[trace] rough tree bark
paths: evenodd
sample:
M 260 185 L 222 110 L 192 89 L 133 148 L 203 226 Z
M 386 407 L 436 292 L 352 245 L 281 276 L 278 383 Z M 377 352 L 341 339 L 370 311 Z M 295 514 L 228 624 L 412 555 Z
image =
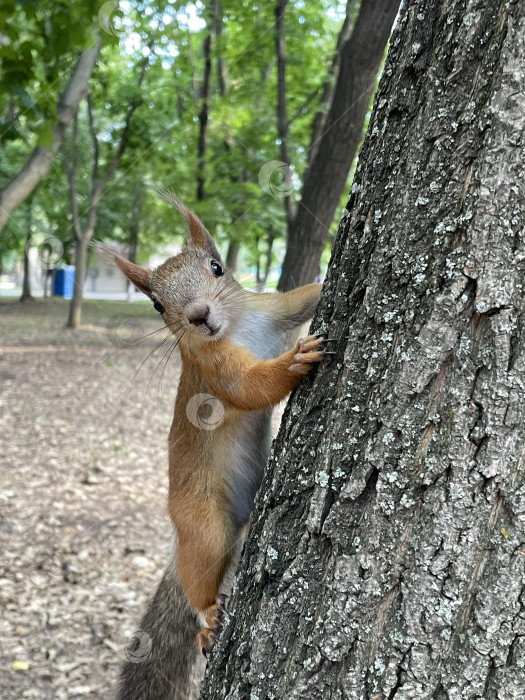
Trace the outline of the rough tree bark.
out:
M 54 128 L 54 140 L 51 147 L 36 147 L 21 170 L 0 192 L 0 232 L 16 207 L 29 195 L 48 172 L 52 161 L 62 142 L 67 128 L 71 120 L 78 110 L 79 104 L 88 93 L 88 82 L 98 58 L 101 43 L 99 38 L 94 48 L 84 51 L 79 57 L 72 76 L 66 88 L 59 98 L 58 103 L 58 121 Z
M 524 697 L 525 621 L 525 302 L 525 185 L 523 181 L 525 109 L 525 4 L 520 0 L 411 0 L 395 35 L 355 179 L 339 231 L 314 328 L 337 340 L 334 355 L 300 386 L 286 411 L 260 492 L 232 597 L 230 619 L 213 654 L 201 697 L 207 700 L 253 698 L 347 698 L 353 700 L 510 700 Z
M 391 29 L 400 4 L 399 0 L 362 0 L 360 12 L 350 39 L 343 44 L 337 81 L 330 110 L 324 125 L 322 135 L 309 146 L 316 151 L 304 176 L 301 199 L 295 215 L 288 228 L 288 243 L 278 287 L 281 292 L 313 281 L 318 273 L 321 256 L 329 234 L 329 230 L 346 183 L 351 164 L 361 141 L 363 126 Z

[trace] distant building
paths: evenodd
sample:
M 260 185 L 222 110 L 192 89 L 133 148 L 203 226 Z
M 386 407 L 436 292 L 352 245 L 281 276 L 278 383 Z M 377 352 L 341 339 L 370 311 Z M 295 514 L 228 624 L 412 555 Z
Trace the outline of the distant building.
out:
M 129 290 L 127 278 L 105 253 L 92 247 L 89 257 L 89 263 L 84 284 L 84 294 L 86 298 L 129 299 L 145 297 L 133 287 Z M 56 275 L 72 275 L 75 267 L 64 264 L 62 254 L 64 249 L 53 251 L 51 258 L 42 244 L 40 246 L 32 245 L 28 250 L 31 292 L 36 296 L 42 296 L 45 288 L 48 295 L 54 295 Z M 0 294 L 15 296 L 22 286 L 24 270 L 23 260 L 14 258 L 14 253 L 9 272 L 0 275 Z M 140 264 L 146 267 L 154 269 L 169 257 L 179 254 L 182 248 L 177 245 L 167 245 Z M 62 291 L 58 294 L 69 299 L 73 289 L 65 293 L 64 277 L 57 281 L 57 287 Z M 110 242 L 111 246 L 125 257 L 129 256 L 127 246 Z M 74 249 L 70 250 L 70 259 L 74 259 Z
M 128 291 L 128 280 L 118 267 L 117 267 L 110 261 L 105 253 L 100 251 L 95 248 L 92 252 L 90 260 L 90 265 L 87 270 L 84 291 L 87 296 L 94 294 L 103 296 L 107 294 L 111 296 L 115 295 L 126 294 Z M 180 253 L 182 247 L 174 245 L 163 246 L 162 252 L 151 255 L 147 261 L 141 264 L 149 268 L 154 268 L 161 264 L 166 258 Z M 115 249 L 125 257 L 127 256 L 127 251 L 126 247 L 118 244 L 112 244 Z

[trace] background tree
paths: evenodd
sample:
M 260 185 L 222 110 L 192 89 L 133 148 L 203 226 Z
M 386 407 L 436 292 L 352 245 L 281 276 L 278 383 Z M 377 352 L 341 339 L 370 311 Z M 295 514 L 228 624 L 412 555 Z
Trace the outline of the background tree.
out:
M 128 240 L 131 206 L 137 182 L 144 182 L 145 193 L 138 223 L 134 223 L 139 258 L 168 240 L 182 242 L 183 226 L 153 193 L 158 186 L 173 188 L 206 222 L 219 241 L 225 258 L 251 275 L 250 282 L 262 289 L 269 280 L 274 287 L 277 278 L 270 274 L 281 262 L 302 182 L 325 125 L 340 64 L 361 3 L 354 1 L 316 0 L 252 5 L 235 1 L 224 7 L 216 0 L 200 5 L 151 0 L 143 4 L 132 0 L 108 16 L 98 17 L 99 6 L 73 7 L 27 3 L 9 16 L 9 47 L 0 46 L 0 59 L 8 70 L 2 83 L 6 89 L 0 96 L 3 119 L 0 187 L 7 185 L 22 168 L 32 148 L 54 148 L 53 125 L 57 123 L 57 105 L 64 74 L 69 75 L 83 40 L 97 28 L 102 40 L 102 57 L 89 82 L 100 143 L 101 173 L 109 164 L 111 154 L 118 151 L 135 65 L 149 48 L 149 37 L 154 37 L 154 51 L 142 102 L 133 115 L 133 126 L 113 180 L 98 203 L 96 239 Z M 67 261 L 70 242 L 75 238 L 74 227 L 87 227 L 88 195 L 78 183 L 80 221 L 64 210 L 64 164 L 62 155 L 59 169 L 53 166 L 35 194 L 35 225 L 50 229 L 64 244 Z M 286 188 L 287 217 L 281 196 L 271 196 L 273 185 L 261 192 L 260 170 L 279 159 L 293 163 L 293 174 Z M 26 240 L 25 216 L 16 216 L 3 228 L 0 251 L 22 255 Z M 83 106 L 78 122 L 86 177 L 91 169 L 92 141 Z M 51 64 L 53 82 L 47 83 L 47 61 Z M 330 189 L 336 207 L 341 195 Z M 119 70 L 108 70 L 108 62 L 119 66 Z M 45 17 L 54 20 L 48 29 Z M 329 159 L 328 146 L 321 149 Z M 355 131 L 361 139 L 361 125 Z M 70 138 L 65 151 L 71 152 Z
M 92 144 L 91 163 L 90 188 L 85 209 L 85 223 L 83 226 L 79 203 L 80 199 L 77 184 L 79 156 L 78 114 L 74 117 L 71 152 L 71 156 L 64 148 L 64 161 L 68 178 L 73 231 L 75 236 L 75 277 L 74 290 L 69 312 L 68 327 L 75 328 L 80 325 L 81 306 L 87 261 L 88 246 L 95 232 L 100 204 L 104 192 L 119 166 L 122 156 L 128 145 L 133 116 L 141 101 L 141 90 L 149 62 L 148 53 L 130 73 L 137 79 L 132 95 L 127 84 L 125 90 L 119 85 L 120 98 L 117 102 L 124 105 L 125 112 L 124 121 L 118 140 L 110 139 L 117 145 L 110 153 L 106 154 L 107 162 L 104 172 L 101 172 L 100 144 L 97 126 L 95 120 L 92 97 L 89 93 L 86 101 L 87 109 L 87 125 Z M 107 126 L 108 130 L 113 130 L 112 124 Z
M 30 268 L 29 251 L 32 233 L 32 214 L 33 204 L 30 196 L 27 201 L 25 209 L 27 214 L 26 229 L 27 230 L 26 237 L 26 242 L 23 255 L 24 271 L 23 277 L 22 292 L 20 299 L 20 301 L 24 301 L 33 300 L 30 281 Z
M 203 55 L 209 57 L 207 71 L 205 58 L 199 71 L 198 55 L 193 51 L 191 59 L 197 85 L 208 86 L 206 105 L 206 163 L 205 174 L 207 203 L 195 207 L 208 224 L 228 245 L 231 264 L 241 244 L 245 251 L 244 262 L 256 269 L 266 267 L 267 260 L 274 261 L 274 242 L 285 237 L 286 223 L 281 200 L 262 194 L 258 183 L 261 167 L 280 156 L 282 145 L 277 120 L 279 95 L 285 94 L 287 109 L 285 128 L 289 146 L 287 150 L 299 179 L 306 164 L 306 150 L 323 83 L 330 71 L 333 49 L 342 18 L 340 14 L 335 15 L 333 4 L 323 2 L 293 3 L 287 7 L 287 22 L 284 26 L 284 15 L 270 5 L 247 6 L 235 2 L 223 9 L 220 3 L 211 2 L 207 10 L 207 29 L 203 40 L 206 50 Z M 276 61 L 276 41 L 286 39 L 286 54 L 281 61 Z M 211 72 L 211 64 L 220 61 L 221 68 Z M 286 86 L 282 79 L 285 61 L 287 74 Z M 293 206 L 293 197 L 284 198 Z
M 304 176 L 301 198 L 293 216 L 288 216 L 288 236 L 279 289 L 285 291 L 313 281 L 320 271 L 321 256 L 326 245 L 332 221 L 346 184 L 351 166 L 362 138 L 364 122 L 376 84 L 377 76 L 394 20 L 399 8 L 399 0 L 362 0 L 355 25 L 348 37 L 349 18 L 355 3 L 348 0 L 346 17 L 338 43 L 340 58 L 332 68 L 337 75 L 334 91 L 325 90 L 323 100 L 331 100 L 326 118 L 314 121 L 310 146 L 313 152 Z
M 339 232 L 314 328 L 336 339 L 336 352 L 292 397 L 263 482 L 232 599 L 230 620 L 214 653 L 201 698 L 315 698 L 342 697 L 379 700 L 390 698 L 509 700 L 523 695 L 525 514 L 523 457 L 525 446 L 525 364 L 523 275 L 525 271 L 524 146 L 525 106 L 522 88 L 525 78 L 524 3 L 471 0 L 411 0 L 395 34 L 347 208 Z
M 78 109 L 79 103 L 87 94 L 89 80 L 98 57 L 101 42 L 93 37 L 91 19 L 94 13 L 95 3 L 89 2 L 74 6 L 65 3 L 31 2 L 20 4 L 9 1 L 0 8 L 1 31 L 0 58 L 0 85 L 1 143 L 23 140 L 31 141 L 35 145 L 29 156 L 25 155 L 15 172 L 13 165 L 8 169 L 9 181 L 0 188 L 0 232 L 12 212 L 35 188 L 48 172 L 52 161 L 61 144 L 68 125 Z M 63 72 L 71 73 L 67 86 L 63 86 Z M 56 95 L 62 84 L 63 89 L 57 100 Z

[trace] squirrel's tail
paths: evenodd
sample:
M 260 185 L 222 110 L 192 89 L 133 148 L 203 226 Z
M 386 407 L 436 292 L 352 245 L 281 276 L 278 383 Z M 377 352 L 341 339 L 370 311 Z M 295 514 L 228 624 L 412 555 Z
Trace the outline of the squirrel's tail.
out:
M 126 652 L 127 663 L 122 667 L 118 700 L 190 700 L 197 697 L 199 683 L 204 671 L 205 660 L 199 653 L 196 637 L 200 627 L 195 612 L 189 607 L 175 572 L 175 567 L 172 561 L 166 570 L 154 596 L 150 602 L 131 645 Z

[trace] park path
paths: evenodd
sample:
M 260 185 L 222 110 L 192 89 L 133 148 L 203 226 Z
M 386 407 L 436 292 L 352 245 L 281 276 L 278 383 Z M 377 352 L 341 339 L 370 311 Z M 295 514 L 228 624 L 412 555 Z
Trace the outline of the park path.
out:
M 139 618 L 141 607 L 155 588 L 165 562 L 171 534 L 165 508 L 167 485 L 165 448 L 180 365 L 175 352 L 171 358 L 160 389 L 160 372 L 152 374 L 168 343 L 144 363 L 131 386 L 133 376 L 162 333 L 123 349 L 121 339 L 135 339 L 160 327 L 158 318 L 147 305 L 88 302 L 84 316 L 86 324 L 80 331 L 65 331 L 66 304 L 58 300 L 43 300 L 28 304 L 0 300 L 0 635 L 0 696 L 3 700 L 85 698 L 112 698 L 124 647 Z

